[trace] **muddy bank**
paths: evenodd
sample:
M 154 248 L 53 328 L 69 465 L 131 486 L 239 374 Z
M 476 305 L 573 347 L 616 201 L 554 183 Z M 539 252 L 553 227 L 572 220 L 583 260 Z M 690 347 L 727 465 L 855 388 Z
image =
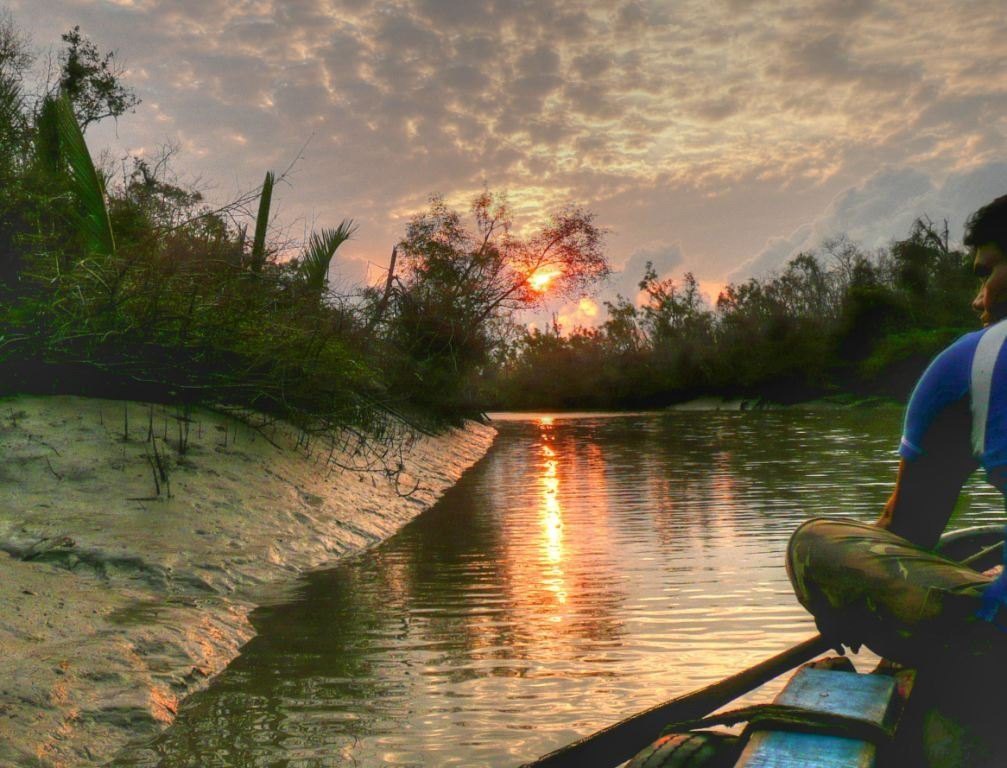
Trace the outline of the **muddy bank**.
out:
M 171 721 L 180 701 L 225 667 L 252 633 L 246 616 L 256 603 L 278 598 L 298 573 L 381 541 L 433 502 L 487 451 L 495 431 L 475 424 L 434 437 L 418 435 L 399 423 L 385 425 L 379 438 L 362 441 L 349 432 L 335 442 L 306 438 L 283 424 L 248 424 L 208 411 L 68 397 L 19 397 L 0 400 L 0 651 L 5 673 L 0 678 L 0 765 L 73 766 L 102 764 L 128 740 L 153 733 Z

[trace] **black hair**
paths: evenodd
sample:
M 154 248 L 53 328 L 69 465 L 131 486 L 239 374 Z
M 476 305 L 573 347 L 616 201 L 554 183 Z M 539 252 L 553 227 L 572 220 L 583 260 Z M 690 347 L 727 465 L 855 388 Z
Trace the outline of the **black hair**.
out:
M 1002 252 L 1007 253 L 1007 195 L 1003 195 L 975 211 L 968 219 L 965 228 L 964 244 L 969 247 L 977 248 L 990 243 L 995 244 Z

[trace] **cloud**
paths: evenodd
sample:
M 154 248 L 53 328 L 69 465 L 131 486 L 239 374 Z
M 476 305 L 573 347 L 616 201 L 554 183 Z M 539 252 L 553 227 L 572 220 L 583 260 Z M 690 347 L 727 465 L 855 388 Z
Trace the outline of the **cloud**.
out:
M 525 190 L 543 211 L 569 200 L 597 210 L 614 230 L 612 260 L 625 265 L 655 243 L 679 244 L 667 265 L 710 280 L 776 266 L 790 254 L 841 227 L 868 240 L 899 235 L 918 212 L 961 217 L 969 183 L 987 189 L 1007 158 L 1007 83 L 1000 75 L 1007 63 L 1007 26 L 1000 3 L 979 0 L 948 10 L 907 0 L 807 0 L 799 4 L 770 0 L 683 0 L 670 5 L 641 0 L 255 0 L 142 0 L 128 8 L 101 0 L 9 0 L 13 13 L 43 49 L 74 23 L 141 77 L 132 81 L 146 103 L 132 116 L 88 134 L 116 150 L 174 142 L 189 149 L 179 157 L 180 175 L 213 179 L 221 196 L 257 185 L 267 168 L 281 169 L 309 142 L 283 194 L 284 209 L 330 226 L 351 215 L 362 227 L 340 258 L 383 263 L 403 226 L 403 216 L 436 190 L 461 195 L 482 188 Z
M 652 264 L 659 277 L 668 277 L 682 265 L 683 257 L 680 247 L 676 244 L 671 245 L 652 245 L 633 252 L 620 270 L 615 270 L 603 293 L 606 299 L 613 300 L 617 294 L 633 300 L 640 291 L 639 283 L 643 277 L 648 262 Z
M 491 21 L 493 14 L 493 7 L 491 3 L 485 2 L 472 2 L 472 0 L 419 0 L 416 4 L 417 11 L 425 18 L 438 27 L 459 28 L 484 28 Z
M 938 223 L 948 220 L 951 240 L 961 242 L 967 217 L 982 205 L 1007 192 L 1007 161 L 950 174 L 939 183 L 928 175 L 910 168 L 882 169 L 859 185 L 847 189 L 837 196 L 819 216 L 794 230 L 790 235 L 771 239 L 760 252 L 728 275 L 728 282 L 738 282 L 753 276 L 762 277 L 780 270 L 799 252 L 816 250 L 827 239 L 845 235 L 868 250 L 879 248 L 907 235 L 916 219 L 925 216 Z
M 575 302 L 564 304 L 555 314 L 556 320 L 565 334 L 577 328 L 589 328 L 597 326 L 604 321 L 603 310 L 597 302 L 589 298 L 583 298 Z M 534 327 L 547 327 L 548 323 L 545 319 L 540 317 Z

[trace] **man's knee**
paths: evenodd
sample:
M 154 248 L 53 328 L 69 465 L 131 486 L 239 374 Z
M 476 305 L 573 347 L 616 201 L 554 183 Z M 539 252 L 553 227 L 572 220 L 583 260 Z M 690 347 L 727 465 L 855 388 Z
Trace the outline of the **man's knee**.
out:
M 852 562 L 858 559 L 857 550 L 867 547 L 875 540 L 880 529 L 860 522 L 838 518 L 813 518 L 803 523 L 793 534 L 788 545 L 786 561 L 787 572 L 799 600 L 808 608 L 815 600 L 813 595 L 821 590 L 816 587 L 838 575 L 847 577 Z

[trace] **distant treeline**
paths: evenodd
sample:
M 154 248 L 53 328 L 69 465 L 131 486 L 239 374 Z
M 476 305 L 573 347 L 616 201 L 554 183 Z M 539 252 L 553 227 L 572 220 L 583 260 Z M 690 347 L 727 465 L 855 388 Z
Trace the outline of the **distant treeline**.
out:
M 843 236 L 825 243 L 818 252 L 798 255 L 777 276 L 726 287 L 712 308 L 703 301 L 695 278 L 689 273 L 680 280 L 660 279 L 650 264 L 640 282 L 642 306 L 624 297 L 606 305 L 608 319 L 597 329 L 576 329 L 564 336 L 557 327 L 527 332 L 499 350 L 495 365 L 485 369 L 481 385 L 488 406 L 503 409 L 552 408 L 629 408 L 663 406 L 702 395 L 759 398 L 785 403 L 832 395 L 906 397 L 930 358 L 956 336 L 979 326 L 970 305 L 977 286 L 968 254 L 950 246 L 946 222 L 939 226 L 924 217 L 916 222 L 906 238 L 870 254 Z

